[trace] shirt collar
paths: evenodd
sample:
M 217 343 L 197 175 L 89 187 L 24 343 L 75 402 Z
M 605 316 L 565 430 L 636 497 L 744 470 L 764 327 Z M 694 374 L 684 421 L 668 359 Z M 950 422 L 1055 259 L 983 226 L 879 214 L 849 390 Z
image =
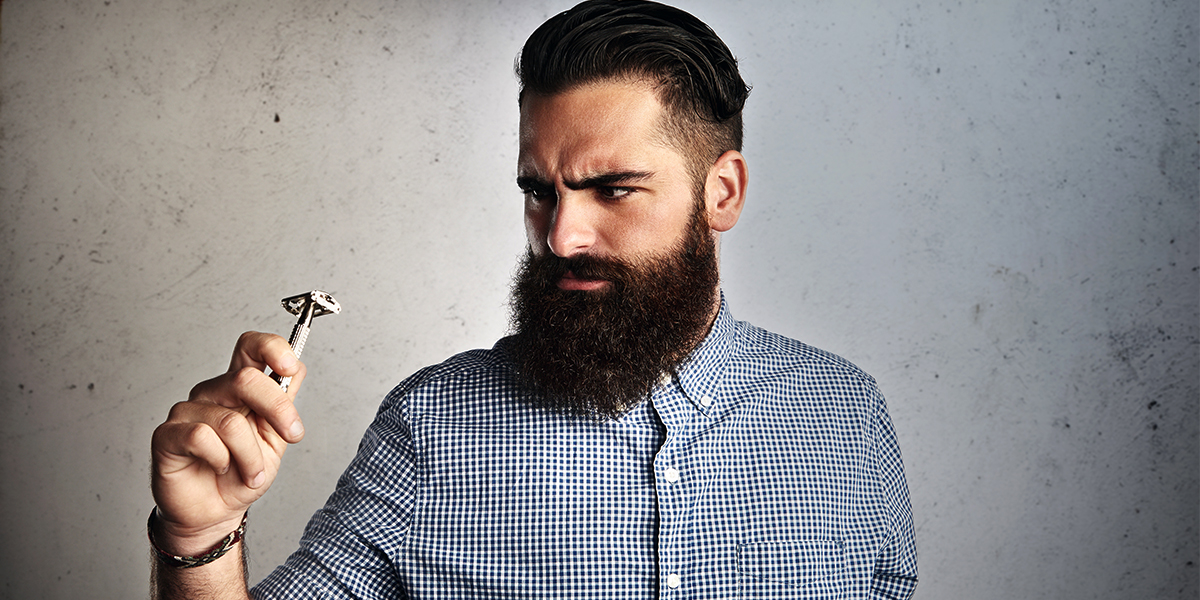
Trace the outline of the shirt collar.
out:
M 735 337 L 735 323 L 729 311 L 722 291 L 719 310 L 716 319 L 702 343 L 696 348 L 686 362 L 677 369 L 672 378 L 671 385 L 677 386 L 683 393 L 692 409 L 713 418 L 722 411 L 722 403 L 718 391 Z

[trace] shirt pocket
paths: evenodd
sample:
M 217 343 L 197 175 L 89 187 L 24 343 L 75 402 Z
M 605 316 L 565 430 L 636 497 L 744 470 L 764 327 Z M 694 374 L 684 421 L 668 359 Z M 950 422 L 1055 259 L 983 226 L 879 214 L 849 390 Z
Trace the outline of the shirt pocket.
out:
M 841 540 L 829 539 L 814 539 L 783 543 L 755 543 L 739 544 L 737 551 L 737 564 L 740 598 L 843 598 L 841 584 L 845 567 L 844 544 Z

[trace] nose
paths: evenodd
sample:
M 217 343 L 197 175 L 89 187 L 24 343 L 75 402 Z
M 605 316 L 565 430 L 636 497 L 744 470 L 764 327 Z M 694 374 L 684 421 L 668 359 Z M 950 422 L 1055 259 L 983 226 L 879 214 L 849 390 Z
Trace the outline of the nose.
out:
M 594 220 L 596 216 L 578 192 L 559 190 L 559 197 L 552 215 L 547 234 L 547 245 L 556 256 L 566 258 L 585 252 L 595 244 L 597 236 Z

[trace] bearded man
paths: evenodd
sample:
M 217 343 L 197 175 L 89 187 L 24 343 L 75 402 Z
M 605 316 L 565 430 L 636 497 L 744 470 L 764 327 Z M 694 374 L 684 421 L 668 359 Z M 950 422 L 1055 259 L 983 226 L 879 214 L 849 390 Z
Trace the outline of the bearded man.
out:
M 899 452 L 882 397 L 872 379 L 845 360 L 733 319 L 719 290 L 717 236 L 736 224 L 744 202 L 749 173 L 741 149 L 741 112 L 748 93 L 731 53 L 711 29 L 687 13 L 650 2 L 592 0 L 550 19 L 531 35 L 520 56 L 520 147 L 517 182 L 524 195 L 528 248 L 513 287 L 513 334 L 489 349 L 468 352 L 414 374 L 389 394 L 327 505 L 312 518 L 297 551 L 253 591 L 258 598 L 654 598 L 908 598 L 917 584 L 913 526 Z M 304 435 L 292 402 L 305 372 L 281 337 L 250 333 L 239 340 L 229 374 L 201 383 L 155 432 L 153 488 L 158 505 L 150 524 L 159 590 L 165 596 L 247 597 L 238 540 L 248 507 L 271 485 L 285 447 Z M 261 372 L 266 366 L 293 379 L 286 393 Z

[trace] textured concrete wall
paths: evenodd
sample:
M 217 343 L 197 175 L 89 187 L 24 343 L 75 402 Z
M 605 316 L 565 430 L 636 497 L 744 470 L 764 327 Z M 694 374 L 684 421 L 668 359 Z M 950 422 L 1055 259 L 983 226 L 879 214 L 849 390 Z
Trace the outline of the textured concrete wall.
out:
M 1198 595 L 1198 411 L 1200 405 L 1197 3 L 1190 1 L 813 2 L 687 3 L 733 46 L 754 88 L 747 115 L 751 194 L 743 221 L 724 240 L 724 285 L 736 315 L 848 357 L 876 375 L 889 399 L 909 472 L 921 554 L 921 599 L 1194 598 Z M 66 0 L 8 1 L 0 11 L 0 504 L 0 597 L 113 598 L 145 595 L 148 442 L 151 431 L 194 382 L 222 371 L 237 333 L 250 328 L 287 332 L 292 320 L 276 305 L 281 296 L 320 286 L 335 293 L 347 310 L 317 323 L 305 358 L 311 371 L 300 402 L 309 437 L 290 452 L 277 485 L 253 511 L 250 532 L 255 578 L 283 559 L 349 459 L 381 396 L 406 374 L 459 350 L 488 345 L 506 329 L 506 283 L 521 245 L 520 198 L 512 184 L 517 122 L 510 64 L 526 34 L 564 2 Z

